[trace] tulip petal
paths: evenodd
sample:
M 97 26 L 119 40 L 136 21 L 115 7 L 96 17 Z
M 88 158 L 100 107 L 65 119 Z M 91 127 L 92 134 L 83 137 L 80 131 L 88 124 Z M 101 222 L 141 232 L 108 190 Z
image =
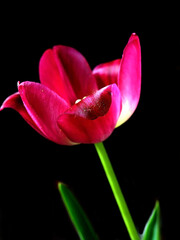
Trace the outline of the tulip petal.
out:
M 27 81 L 20 84 L 18 88 L 19 90 L 20 95 L 24 105 L 29 115 L 38 127 L 48 139 L 62 145 L 71 145 L 73 144 L 64 134 L 58 127 L 56 121 L 58 116 L 64 112 L 69 107 L 67 103 L 58 95 L 45 86 L 41 84 Z
M 141 84 L 141 51 L 139 39 L 137 35 L 136 34 L 132 34 L 124 50 L 121 62 L 120 72 L 118 85 L 122 96 L 122 111 L 118 121 L 117 126 L 121 125 L 123 123 L 128 120 L 135 110 L 138 104 L 140 96 Z
M 52 49 L 49 49 L 45 51 L 40 60 L 39 65 L 39 72 L 40 82 L 55 92 L 67 101 L 69 101 L 67 94 L 67 91 L 65 83 L 64 85 L 63 75 L 62 71 L 60 71 L 56 62 L 54 54 Z
M 45 137 L 47 137 L 44 134 L 38 127 L 29 115 L 24 106 L 21 98 L 19 93 L 18 92 L 9 96 L 3 103 L 0 109 L 1 110 L 5 109 L 6 108 L 11 108 L 15 110 L 23 117 L 25 121 L 39 133 Z
M 41 83 L 49 87 L 49 88 L 57 93 L 69 103 L 72 105 L 75 103 L 76 99 L 80 99 L 85 96 L 93 94 L 97 90 L 97 86 L 96 81 L 93 75 L 88 63 L 84 57 L 76 50 L 70 47 L 60 45 L 52 47 L 54 48 L 46 51 L 41 58 L 39 66 L 40 78 Z
M 120 69 L 120 65 L 121 59 L 118 59 L 113 61 L 101 64 L 95 67 L 93 71 L 93 75 L 95 76 L 97 83 L 99 89 L 103 87 L 114 83 L 118 84 L 118 78 Z
M 75 105 L 69 110 L 64 114 L 61 115 L 58 120 L 58 125 L 68 137 L 71 141 L 81 143 L 95 143 L 100 142 L 104 140 L 109 137 L 113 130 L 118 120 L 121 109 L 121 97 L 120 92 L 116 84 L 112 84 L 101 89 L 94 94 L 83 99 Z

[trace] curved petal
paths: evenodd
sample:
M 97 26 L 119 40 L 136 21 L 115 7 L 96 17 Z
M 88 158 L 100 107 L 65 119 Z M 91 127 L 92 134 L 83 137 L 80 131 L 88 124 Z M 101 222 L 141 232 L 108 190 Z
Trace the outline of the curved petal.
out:
M 132 34 L 124 50 L 121 62 L 121 66 L 120 70 L 119 79 L 118 85 L 122 96 L 122 111 L 118 121 L 117 126 L 121 125 L 123 123 L 128 120 L 135 110 L 138 104 L 140 96 L 141 84 L 141 51 L 139 39 L 137 35 L 136 34 Z
M 45 137 L 47 137 L 38 127 L 29 115 L 24 106 L 21 98 L 19 93 L 18 92 L 9 96 L 3 103 L 0 109 L 0 111 L 6 108 L 11 108 L 15 110 L 23 117 L 25 121 L 39 133 Z
M 40 60 L 39 65 L 39 72 L 40 82 L 55 92 L 63 98 L 68 102 L 69 102 L 69 98 L 68 98 L 66 86 L 64 83 L 64 77 L 62 71 L 59 71 L 59 69 L 55 59 L 54 54 L 52 49 L 49 49 L 45 51 Z
M 98 91 L 94 94 L 82 100 L 76 104 L 69 110 L 64 114 L 61 115 L 58 120 L 58 125 L 68 137 L 72 141 L 83 143 L 95 143 L 103 141 L 111 134 L 114 129 L 120 114 L 121 108 L 121 97 L 120 92 L 116 84 L 112 84 Z
M 88 64 L 85 58 L 76 50 L 70 47 L 60 45 L 52 47 L 54 48 L 46 51 L 43 55 L 40 61 L 39 67 L 40 79 L 41 83 L 49 87 L 49 88 L 57 93 L 69 103 L 72 105 L 75 103 L 76 99 L 83 98 L 83 97 L 94 93 L 97 89 L 96 81 Z
M 120 69 L 120 65 L 121 59 L 118 59 L 113 61 L 101 64 L 95 67 L 93 71 L 93 75 L 95 76 L 97 83 L 99 89 L 103 87 L 114 83 L 118 84 L 118 78 Z
M 69 107 L 67 103 L 58 95 L 45 86 L 41 84 L 32 82 L 23 82 L 18 87 L 21 98 L 26 109 L 29 115 L 44 135 L 49 139 L 59 144 L 66 145 L 71 145 L 73 144 L 64 134 L 58 127 L 56 121 L 58 116 L 64 112 Z

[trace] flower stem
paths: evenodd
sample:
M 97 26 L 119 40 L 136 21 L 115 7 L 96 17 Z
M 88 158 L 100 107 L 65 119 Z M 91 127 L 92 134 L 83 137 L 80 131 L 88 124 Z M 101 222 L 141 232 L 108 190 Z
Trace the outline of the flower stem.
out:
M 96 149 L 102 164 L 108 180 L 110 185 L 116 201 L 127 229 L 131 240 L 140 240 L 140 237 L 137 231 L 131 216 L 125 200 L 120 187 L 118 183 L 117 179 L 114 172 L 110 161 L 104 146 L 102 142 L 98 143 L 96 143 L 95 146 Z

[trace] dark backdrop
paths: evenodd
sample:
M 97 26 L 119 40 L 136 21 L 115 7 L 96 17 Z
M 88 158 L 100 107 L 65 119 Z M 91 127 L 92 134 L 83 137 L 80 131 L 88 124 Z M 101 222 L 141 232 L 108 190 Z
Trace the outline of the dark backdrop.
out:
M 49 11 L 35 8 L 28 12 L 29 6 L 27 5 L 17 12 L 11 6 L 11 12 L 4 7 L 6 25 L 2 21 L 1 36 L 1 75 L 0 102 L 17 90 L 17 81 L 39 81 L 38 74 L 38 62 L 43 52 L 54 45 L 61 44 L 73 47 L 80 51 L 86 58 L 93 69 L 99 63 L 121 58 L 123 50 L 132 32 L 136 32 L 140 38 L 142 50 L 142 89 L 140 102 L 136 111 L 130 120 L 114 131 L 110 138 L 105 141 L 106 147 L 134 220 L 140 233 L 154 206 L 156 199 L 160 201 L 162 220 L 162 231 L 165 239 L 171 239 L 173 228 L 169 227 L 172 222 L 172 213 L 177 211 L 174 202 L 178 177 L 176 148 L 175 139 L 178 129 L 173 127 L 177 112 L 173 110 L 174 96 L 180 67 L 178 56 L 179 51 L 178 30 L 174 18 L 169 22 L 167 13 L 158 18 L 159 12 L 151 12 L 147 18 L 146 13 L 140 17 L 135 11 L 133 15 L 127 11 L 122 18 L 122 11 L 118 10 L 116 5 L 105 11 L 101 9 L 88 11 L 88 6 L 81 6 L 78 12 L 73 10 L 74 6 L 71 6 L 71 12 L 66 8 L 61 7 L 57 10 L 55 5 Z M 54 240 L 67 239 L 78 239 L 64 208 L 56 186 L 57 181 L 61 181 L 69 185 L 86 211 L 101 239 L 129 239 L 128 235 L 93 145 L 80 145 L 72 147 L 59 146 L 45 139 L 37 133 L 14 111 L 8 109 L 0 113 L 1 125 L 0 196 L 0 239 L 4 240 L 17 239 L 50 239 Z

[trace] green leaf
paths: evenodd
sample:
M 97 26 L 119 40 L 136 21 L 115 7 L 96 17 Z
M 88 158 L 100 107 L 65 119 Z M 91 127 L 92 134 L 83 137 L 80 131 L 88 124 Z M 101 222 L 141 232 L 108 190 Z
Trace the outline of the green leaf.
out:
M 58 188 L 63 201 L 70 218 L 81 240 L 98 240 L 97 234 L 95 232 L 91 224 L 84 211 L 80 205 L 76 198 L 70 190 L 65 184 L 59 183 L 58 184 Z
M 147 222 L 142 235 L 142 240 L 160 240 L 160 209 L 159 202 L 157 201 L 154 208 L 152 213 L 148 221 L 149 222 Z

